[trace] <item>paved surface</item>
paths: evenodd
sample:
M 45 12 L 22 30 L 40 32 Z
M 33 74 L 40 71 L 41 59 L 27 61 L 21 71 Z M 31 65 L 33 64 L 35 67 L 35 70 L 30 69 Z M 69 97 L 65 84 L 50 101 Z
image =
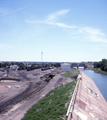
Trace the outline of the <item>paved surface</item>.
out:
M 80 80 L 77 93 L 75 101 L 74 108 L 72 116 L 73 117 L 69 120 L 107 120 L 107 104 L 105 100 L 100 92 L 93 81 L 92 80 L 91 78 L 90 78 L 82 72 L 81 71 L 81 76 L 82 80 Z

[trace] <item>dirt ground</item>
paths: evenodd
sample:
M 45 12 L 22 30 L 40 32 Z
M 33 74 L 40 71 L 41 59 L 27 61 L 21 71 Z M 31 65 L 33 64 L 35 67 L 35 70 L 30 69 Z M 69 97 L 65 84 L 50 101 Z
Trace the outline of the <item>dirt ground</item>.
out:
M 9 77 L 19 78 L 22 80 L 19 82 L 12 81 L 14 82 L 8 80 L 6 81 L 1 81 L 0 84 L 0 104 L 3 101 L 8 99 L 18 94 L 22 91 L 23 91 L 28 87 L 28 83 L 32 81 L 33 82 L 37 82 L 42 80 L 39 78 L 46 74 L 53 72 L 50 70 L 42 71 L 39 69 L 31 71 L 22 70 L 20 71 L 12 71 L 9 73 Z M 55 75 L 56 73 L 55 77 L 52 79 L 50 81 L 45 87 L 44 89 L 43 89 L 33 97 L 25 101 L 19 103 L 12 107 L 13 108 L 9 110 L 9 111 L 5 113 L 0 115 L 0 120 L 21 120 L 28 109 L 32 107 L 32 105 L 36 103 L 41 99 L 51 90 L 58 86 L 63 84 L 64 85 L 72 81 L 72 79 L 64 77 L 60 74 L 57 74 L 57 72 L 54 72 Z M 2 75 L 5 76 L 6 76 L 6 74 Z M 0 75 L 1 76 L 2 76 L 1 72 Z

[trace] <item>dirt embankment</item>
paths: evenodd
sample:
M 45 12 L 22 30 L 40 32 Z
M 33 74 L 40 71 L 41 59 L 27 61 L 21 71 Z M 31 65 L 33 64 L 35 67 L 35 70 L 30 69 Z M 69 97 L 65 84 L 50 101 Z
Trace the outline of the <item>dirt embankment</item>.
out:
M 20 120 L 24 115 L 29 108 L 33 106 L 32 105 L 36 103 L 41 99 L 51 90 L 60 85 L 64 85 L 72 81 L 72 79 L 68 77 L 62 76 L 61 74 L 65 71 L 59 71 L 55 72 L 57 71 L 52 72 L 51 70 L 41 71 L 39 70 L 27 71 L 21 70 L 23 71 L 12 71 L 10 74 L 11 77 L 17 77 L 21 79 L 21 81 L 19 82 L 8 82 L 8 83 L 6 82 L 2 83 L 2 90 L 0 91 L 5 91 L 1 93 L 2 98 L 4 97 L 6 99 L 10 96 L 8 95 L 12 96 L 10 95 L 15 95 L 19 93 L 25 89 L 28 85 L 29 82 L 32 82 L 37 83 L 41 81 L 44 81 L 40 78 L 46 74 L 51 73 L 51 71 L 54 75 L 55 73 L 55 77 L 49 81 L 49 82 L 44 89 L 43 89 L 39 92 L 37 93 L 31 98 L 26 101 L 24 101 L 15 105 L 12 109 L 5 113 L 1 115 L 0 116 L 0 120 Z M 72 76 L 73 76 L 77 73 L 74 74 L 73 72 Z M 9 86 L 11 87 L 6 87 Z

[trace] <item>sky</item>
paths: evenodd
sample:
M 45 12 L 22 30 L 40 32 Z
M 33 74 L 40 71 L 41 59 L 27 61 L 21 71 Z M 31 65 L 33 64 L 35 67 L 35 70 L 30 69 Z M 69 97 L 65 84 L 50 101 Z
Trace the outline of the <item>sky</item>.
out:
M 106 55 L 107 49 L 107 0 L 0 0 L 0 61 L 41 61 L 41 52 L 43 52 L 43 62 L 79 62 L 86 61 L 84 62 L 91 61 L 100 61 L 105 58 L 107 58 L 107 53 Z

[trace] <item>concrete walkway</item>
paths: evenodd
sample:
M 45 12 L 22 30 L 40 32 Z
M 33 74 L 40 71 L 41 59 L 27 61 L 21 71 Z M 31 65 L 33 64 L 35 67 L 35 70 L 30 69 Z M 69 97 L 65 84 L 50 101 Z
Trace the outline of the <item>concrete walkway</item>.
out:
M 71 120 L 107 120 L 107 104 L 105 100 L 95 84 L 91 78 L 90 78 L 82 72 L 81 73 L 81 78 L 83 79 L 80 79 L 77 93 L 76 97 L 73 111 L 71 115 L 72 115 L 70 119 Z

